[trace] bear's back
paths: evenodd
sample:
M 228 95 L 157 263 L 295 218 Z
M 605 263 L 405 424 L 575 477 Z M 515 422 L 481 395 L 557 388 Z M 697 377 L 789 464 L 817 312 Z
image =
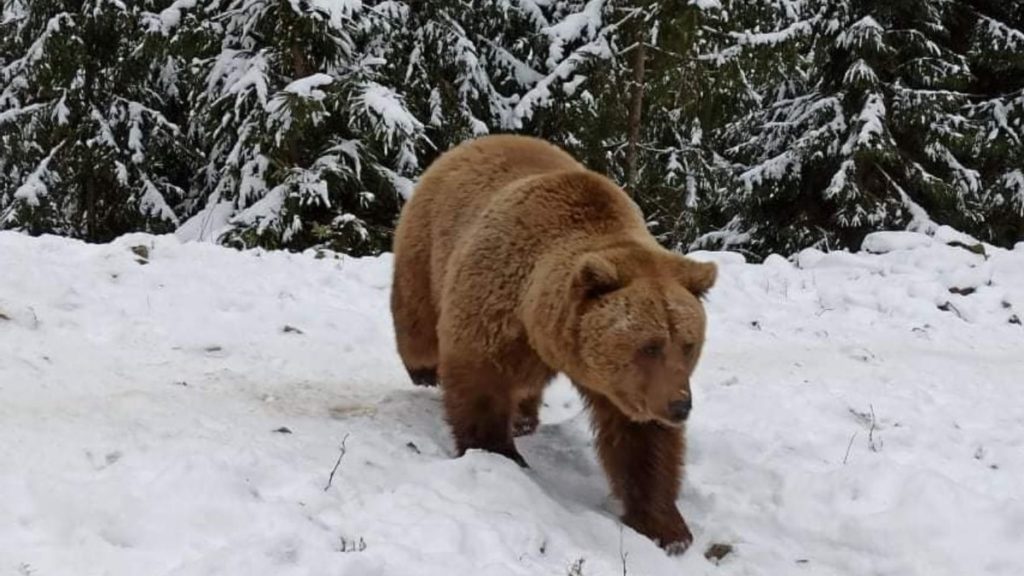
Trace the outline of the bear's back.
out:
M 415 274 L 426 274 L 433 306 L 439 306 L 446 276 L 453 255 L 461 246 L 463 252 L 472 247 L 486 254 L 500 277 L 514 271 L 501 268 L 532 257 L 525 252 L 540 251 L 570 235 L 587 234 L 603 235 L 614 231 L 617 235 L 648 236 L 638 208 L 619 187 L 601 175 L 589 171 L 563 150 L 540 139 L 513 135 L 492 135 L 468 141 L 444 153 L 424 172 L 409 203 L 403 209 L 395 239 L 395 254 Z
M 507 186 L 519 180 L 542 174 L 570 170 L 583 170 L 582 166 L 562 150 L 542 140 L 529 137 L 509 135 L 492 135 L 473 140 L 456 147 L 441 156 L 426 171 L 417 186 L 414 199 L 425 204 L 430 213 L 433 249 L 436 257 L 446 259 L 463 234 L 469 230 L 473 222 Z
M 564 151 L 540 139 L 513 135 L 491 135 L 468 141 L 444 153 L 428 167 L 417 184 L 412 197 L 403 210 L 396 235 L 395 250 L 422 251 L 429 260 L 418 265 L 430 268 L 432 300 L 437 304 L 442 281 L 452 252 L 495 198 L 514 182 L 537 175 L 570 170 L 583 170 L 582 166 Z

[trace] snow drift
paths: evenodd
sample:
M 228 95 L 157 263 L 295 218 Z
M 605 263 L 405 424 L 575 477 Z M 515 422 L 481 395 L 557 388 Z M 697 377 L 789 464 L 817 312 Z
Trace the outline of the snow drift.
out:
M 454 459 L 437 392 L 410 385 L 394 350 L 387 305 L 390 257 L 351 259 L 332 255 L 243 252 L 166 237 L 131 235 L 105 246 L 0 232 L 0 574 L 83 575 L 317 574 L 388 575 L 684 574 L 1017 575 L 1024 573 L 1024 394 L 1024 244 L 1011 251 L 977 247 L 954 236 L 885 233 L 869 236 L 863 254 L 806 252 L 752 266 L 729 252 L 694 254 L 721 263 L 720 282 L 709 296 L 710 338 L 695 380 L 695 411 L 690 420 L 687 478 L 679 504 L 698 539 L 686 556 L 672 559 L 621 523 L 591 448 L 587 419 L 569 385 L 559 380 L 548 392 L 540 432 L 519 442 L 531 470 L 482 452 Z M 730 544 L 733 551 L 716 564 L 702 554 L 713 543 Z

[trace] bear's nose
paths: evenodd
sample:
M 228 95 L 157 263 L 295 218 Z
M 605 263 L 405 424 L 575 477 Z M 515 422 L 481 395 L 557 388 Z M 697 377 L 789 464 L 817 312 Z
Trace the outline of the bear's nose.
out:
M 692 400 L 688 398 L 686 399 L 673 401 L 669 403 L 668 412 L 670 419 L 676 422 L 681 422 L 686 420 L 692 408 Z

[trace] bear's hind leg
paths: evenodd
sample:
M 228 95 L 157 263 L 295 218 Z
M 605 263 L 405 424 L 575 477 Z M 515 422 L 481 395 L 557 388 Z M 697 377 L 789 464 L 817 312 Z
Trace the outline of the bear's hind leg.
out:
M 685 446 L 683 430 L 665 426 L 655 422 L 635 422 L 630 420 L 607 399 L 578 387 L 589 404 L 597 433 L 597 449 L 613 491 L 624 505 L 624 523 L 655 541 L 670 554 L 682 553 L 692 543 L 693 537 L 675 503 L 679 490 Z
M 418 386 L 433 387 L 437 386 L 438 381 L 437 370 L 436 368 L 425 368 L 413 369 L 408 367 L 406 368 L 410 378 L 414 384 Z
M 426 274 L 412 275 L 416 271 L 411 263 L 396 260 L 396 275 L 391 294 L 391 306 L 398 351 L 412 382 L 417 385 L 432 387 L 437 385 L 438 346 L 437 331 L 437 316 L 430 298 L 429 278 Z
M 512 432 L 512 420 L 515 408 L 506 377 L 486 360 L 469 362 L 446 358 L 441 361 L 441 379 L 445 409 L 448 421 L 452 428 L 457 451 L 460 456 L 470 449 L 481 449 L 505 456 L 526 468 L 526 463 L 515 447 Z

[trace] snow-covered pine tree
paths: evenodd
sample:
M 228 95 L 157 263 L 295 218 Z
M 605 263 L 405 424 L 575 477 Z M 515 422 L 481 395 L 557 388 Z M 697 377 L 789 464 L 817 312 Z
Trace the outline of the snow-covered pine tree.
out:
M 170 33 L 187 35 L 184 46 L 212 44 L 214 52 L 198 60 L 197 85 L 192 92 L 192 136 L 204 146 L 208 159 L 190 199 L 200 208 L 181 231 L 186 237 L 213 238 L 241 247 L 300 248 L 319 245 L 359 253 L 376 253 L 388 247 L 401 192 L 407 192 L 410 176 L 419 170 L 417 151 L 424 126 L 406 107 L 399 92 L 380 82 L 386 62 L 380 55 L 381 47 L 396 31 L 388 11 L 354 0 L 220 0 L 203 3 L 179 0 L 175 17 L 167 19 Z
M 501 130 L 514 109 L 517 95 L 540 76 L 529 58 L 547 7 L 526 2 L 514 5 L 500 0 L 488 0 L 470 3 L 455 3 L 442 0 L 425 0 L 420 2 L 384 3 L 376 9 L 389 18 L 393 33 L 380 48 L 386 62 L 389 85 L 402 86 L 409 108 L 424 122 L 426 135 L 430 143 L 424 150 L 423 160 L 425 165 L 437 154 L 468 138 Z
M 4 108 L 5 112 L 0 113 L 0 217 L 9 210 L 13 211 L 9 207 L 13 201 L 13 193 L 16 188 L 14 181 L 13 155 L 10 151 L 14 146 L 8 141 L 12 136 L 8 135 L 13 131 L 9 128 L 4 129 L 2 125 L 12 123 L 16 119 L 13 105 L 10 110 Z M 0 71 L 7 70 L 11 63 L 17 56 L 15 50 L 17 46 L 15 31 L 16 22 L 26 18 L 26 10 L 20 1 L 16 2 L 11 1 L 0 4 Z M 7 88 L 0 88 L 1 93 L 7 93 Z
M 181 231 L 184 237 L 216 238 L 235 245 L 300 248 L 319 244 L 361 253 L 385 249 L 398 208 L 397 190 L 405 193 L 412 177 L 438 153 L 472 136 L 498 131 L 524 131 L 562 142 L 573 138 L 561 112 L 585 78 L 576 72 L 609 55 L 601 14 L 606 0 L 507 1 L 499 0 L 454 4 L 443 0 L 401 1 L 220 0 L 204 4 L 179 0 L 158 18 L 177 46 L 180 59 L 199 62 L 193 69 L 191 136 L 204 145 L 208 160 L 186 204 L 192 216 Z
M 984 217 L 978 224 L 979 235 L 1001 245 L 1010 246 L 1024 238 L 1024 2 L 983 1 L 963 4 L 960 8 L 952 32 L 958 51 L 963 51 L 974 77 L 969 90 L 971 96 L 963 110 L 965 138 L 955 140 L 957 153 L 966 157 L 980 160 L 976 165 L 981 183 L 979 203 Z
M 579 125 L 572 111 L 593 99 L 587 88 L 591 70 L 606 65 L 611 55 L 607 37 L 614 28 L 605 18 L 612 3 L 605 0 L 487 0 L 455 3 L 444 0 L 427 0 L 403 3 L 384 3 L 399 22 L 388 53 L 393 85 L 402 85 L 411 107 L 424 122 L 432 145 L 425 153 L 426 163 L 436 154 L 469 137 L 494 132 L 522 132 L 539 135 L 570 146 L 577 141 L 573 134 Z
M 651 231 L 666 245 L 681 250 L 688 248 L 700 230 L 711 226 L 720 219 L 711 202 L 729 188 L 732 179 L 729 165 L 710 148 L 704 137 L 706 130 L 716 128 L 723 120 L 722 111 L 717 109 L 727 94 L 730 107 L 739 106 L 743 99 L 732 88 L 737 79 L 736 69 L 726 69 L 704 55 L 718 43 L 729 14 L 717 0 L 702 0 L 687 2 L 634 2 L 639 17 L 625 25 L 616 40 L 623 52 L 621 85 L 629 86 L 628 108 L 623 111 L 621 96 L 616 104 L 614 83 L 604 90 L 605 116 L 625 119 L 624 146 L 612 147 L 611 163 L 646 214 Z
M 810 29 L 810 23 L 801 18 L 802 0 L 722 0 L 714 5 L 717 10 L 705 10 L 699 38 L 700 84 L 696 89 L 700 106 L 686 116 L 699 120 L 701 129 L 698 133 L 702 143 L 704 163 L 709 169 L 695 178 L 700 191 L 691 221 L 685 230 L 688 249 L 723 248 L 741 250 L 750 237 L 745 230 L 735 202 L 736 191 L 743 186 L 738 177 L 745 167 L 722 154 L 730 148 L 729 129 L 740 119 L 762 110 L 766 102 L 799 92 L 806 83 L 811 57 L 801 39 Z
M 635 190 L 638 201 L 650 217 L 652 229 L 666 244 L 684 248 L 697 234 L 723 219 L 705 206 L 729 189 L 731 168 L 703 142 L 704 124 L 713 128 L 731 117 L 725 108 L 743 100 L 733 95 L 742 79 L 741 68 L 734 64 L 723 75 L 724 64 L 702 53 L 732 41 L 723 30 L 729 17 L 717 0 L 668 3 L 648 1 L 562 0 L 540 2 L 499 0 L 455 4 L 439 0 L 410 4 L 388 3 L 390 13 L 400 20 L 386 60 L 403 64 L 392 68 L 391 85 L 402 85 L 410 107 L 424 122 L 434 150 L 441 151 L 469 137 L 495 131 L 519 131 L 542 136 L 569 148 L 587 164 Z M 644 66 L 636 80 L 638 61 Z M 433 156 L 428 148 L 423 164 Z
M 163 44 L 142 25 L 152 11 L 168 3 L 155 0 L 135 2 L 74 1 L 26 2 L 19 0 L 4 0 L 0 26 L 0 160 L 0 227 L 34 233 L 57 233 L 101 242 L 133 230 L 170 231 L 180 221 L 175 209 L 187 181 L 189 152 L 183 145 L 179 125 L 164 110 L 173 109 L 175 68 L 162 51 Z
M 569 148 L 588 166 L 608 175 L 630 190 L 649 218 L 652 231 L 666 244 L 680 249 L 692 239 L 704 213 L 697 209 L 698 200 L 728 180 L 728 169 L 703 142 L 702 111 L 706 109 L 704 84 L 711 82 L 712 67 L 698 58 L 703 46 L 718 25 L 720 3 L 714 0 L 669 3 L 638 0 L 627 2 L 589 2 L 571 8 L 542 30 L 551 41 L 548 70 L 557 75 L 562 68 L 572 69 L 572 75 L 563 72 L 564 84 L 522 125 L 532 133 L 540 134 Z M 537 90 L 530 90 L 516 108 L 523 109 Z M 556 64 L 571 49 L 573 55 Z
M 1024 48 L 1024 5 L 986 0 L 825 0 L 813 3 L 802 0 L 485 0 L 455 3 L 443 0 L 146 0 L 135 3 L 0 0 L 0 227 L 74 235 L 99 240 L 132 230 L 168 231 L 184 219 L 181 235 L 251 246 L 301 248 L 320 245 L 364 254 L 386 249 L 402 193 L 436 154 L 471 136 L 496 131 L 528 132 L 553 140 L 633 191 L 660 240 L 673 247 L 730 247 L 762 254 L 816 245 L 856 247 L 866 231 L 939 221 L 1007 245 L 1024 235 Z
M 743 165 L 741 193 L 725 198 L 726 210 L 737 215 L 719 238 L 763 255 L 770 251 L 789 253 L 807 246 L 856 248 L 865 234 L 873 230 L 912 226 L 927 227 L 937 219 L 994 241 L 984 222 L 996 214 L 996 206 L 1011 207 L 1012 201 L 992 188 L 997 181 L 1013 182 L 1014 171 L 995 151 L 1006 147 L 980 145 L 979 118 L 997 109 L 1013 110 L 1013 92 L 997 91 L 985 95 L 971 64 L 984 58 L 969 51 L 986 52 L 983 41 L 964 42 L 964 38 L 978 38 L 979 26 L 989 25 L 969 3 L 943 0 L 846 1 L 830 0 L 819 3 L 786 2 L 783 6 L 790 23 L 781 33 L 739 35 L 740 44 L 776 46 L 789 43 L 796 52 L 815 55 L 812 60 L 792 59 L 779 62 L 791 78 L 766 87 L 763 109 L 752 112 L 723 130 L 719 140 L 729 145 L 725 154 Z M 1004 137 L 989 131 L 998 142 L 1017 142 L 1011 126 Z M 1014 26 L 999 21 L 1001 38 L 1013 37 Z

